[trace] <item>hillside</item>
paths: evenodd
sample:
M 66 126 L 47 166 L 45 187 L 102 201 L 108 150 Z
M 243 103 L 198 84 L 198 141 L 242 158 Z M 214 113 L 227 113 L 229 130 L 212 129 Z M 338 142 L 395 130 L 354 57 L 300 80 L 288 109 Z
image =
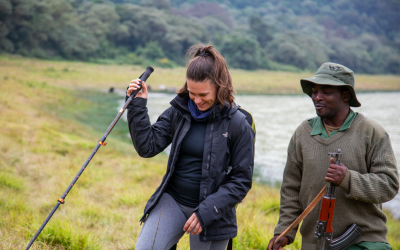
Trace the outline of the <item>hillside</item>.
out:
M 103 63 L 144 65 L 149 63 L 167 68 L 183 66 L 185 53 L 190 46 L 199 43 L 211 43 L 223 54 L 231 68 L 281 70 L 296 72 L 303 70 L 315 71 L 323 62 L 330 61 L 346 65 L 357 73 L 380 74 L 400 74 L 400 18 L 400 4 L 397 0 L 384 1 L 372 0 L 367 2 L 358 0 L 328 1 L 307 0 L 263 1 L 227 0 L 222 1 L 174 0 L 38 0 L 0 0 L 0 52 L 12 53 L 31 57 L 90 61 Z

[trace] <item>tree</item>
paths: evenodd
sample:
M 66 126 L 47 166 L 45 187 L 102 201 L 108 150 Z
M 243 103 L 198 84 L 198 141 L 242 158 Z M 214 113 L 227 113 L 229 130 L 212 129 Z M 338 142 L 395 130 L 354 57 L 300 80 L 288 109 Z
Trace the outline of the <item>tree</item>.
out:
M 268 44 L 267 49 L 268 53 L 274 61 L 284 64 L 294 65 L 299 68 L 304 69 L 316 70 L 323 63 L 329 60 L 328 54 L 329 48 L 326 44 L 321 41 L 316 37 L 309 36 L 292 32 L 285 32 L 287 33 L 277 34 L 272 41 Z
M 0 0 L 0 51 L 13 52 L 14 50 L 14 45 L 11 40 L 10 41 L 7 37 L 9 33 L 12 28 L 12 24 L 10 20 L 9 19 L 12 14 L 12 11 L 13 7 L 10 0 Z
M 238 34 L 234 34 L 225 38 L 221 46 L 221 53 L 227 60 L 228 65 L 234 68 L 251 69 L 256 69 L 260 67 L 262 58 L 263 52 L 259 45 L 257 41 L 245 36 L 242 36 Z
M 268 42 L 272 40 L 273 38 L 270 27 L 258 16 L 250 16 L 249 21 L 249 25 L 251 33 L 253 34 L 261 46 L 262 47 L 266 47 Z
M 206 38 L 206 32 L 204 28 L 201 24 L 190 21 L 182 17 L 176 16 L 170 16 L 168 19 L 168 26 L 167 33 L 165 37 L 160 45 L 167 57 L 182 65 L 184 62 L 184 56 L 189 47 L 195 44 L 208 42 Z
M 157 8 L 157 9 L 170 11 L 171 9 L 170 1 L 168 0 L 149 0 L 143 4 L 145 5 L 143 6 L 149 6 Z
M 165 37 L 167 30 L 166 14 L 154 8 L 146 8 L 131 4 L 125 4 L 117 6 L 116 10 L 121 20 L 122 24 L 118 31 L 114 40 L 117 44 L 125 46 L 130 49 L 133 50 L 139 47 L 144 47 L 147 42 L 154 41 L 161 41 Z
M 222 22 L 232 30 L 233 26 L 233 22 L 228 11 L 219 4 L 210 2 L 199 2 L 195 4 L 190 8 L 182 10 L 175 10 L 174 9 L 173 14 L 179 15 L 190 18 L 191 17 L 203 18 L 206 17 L 213 17 L 217 19 Z
M 100 41 L 106 40 L 114 35 L 118 29 L 120 22 L 120 18 L 115 9 L 113 5 L 103 4 L 92 4 L 87 8 L 86 12 L 81 12 L 80 17 L 81 26 L 86 29 L 89 33 L 95 37 Z
M 200 25 L 204 29 L 206 40 L 211 42 L 215 45 L 220 45 L 222 41 L 225 36 L 230 34 L 231 33 L 231 29 L 223 22 L 222 22 L 214 17 L 210 16 L 207 16 L 207 17 L 192 19 L 195 22 Z
M 332 45 L 332 49 L 329 56 L 330 61 L 344 65 L 356 72 L 375 73 L 377 69 L 374 65 L 374 62 L 370 55 L 367 51 L 366 47 L 364 46 L 356 40 L 348 40 L 337 38 L 331 39 Z
M 162 50 L 157 44 L 156 42 L 148 42 L 144 48 L 139 48 L 137 53 L 145 59 L 152 60 L 164 58 L 165 56 Z

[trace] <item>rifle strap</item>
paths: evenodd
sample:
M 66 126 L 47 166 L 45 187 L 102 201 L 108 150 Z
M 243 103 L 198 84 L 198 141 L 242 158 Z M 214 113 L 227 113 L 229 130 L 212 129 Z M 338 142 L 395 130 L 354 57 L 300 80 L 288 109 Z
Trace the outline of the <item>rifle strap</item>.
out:
M 283 237 L 285 236 L 302 221 L 313 209 L 323 197 L 326 191 L 326 184 L 321 191 L 319 193 L 314 199 L 302 213 L 286 230 L 277 237 L 274 243 L 275 244 Z

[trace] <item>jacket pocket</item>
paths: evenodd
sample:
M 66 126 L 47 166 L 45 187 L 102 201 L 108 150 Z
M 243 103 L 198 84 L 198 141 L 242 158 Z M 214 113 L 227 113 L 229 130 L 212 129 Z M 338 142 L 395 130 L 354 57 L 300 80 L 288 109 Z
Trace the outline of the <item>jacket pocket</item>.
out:
M 229 166 L 226 171 L 223 171 L 215 183 L 213 190 L 213 193 L 217 192 L 218 188 L 222 185 L 225 184 L 229 176 L 228 176 L 232 169 L 232 166 Z
M 235 208 L 233 208 L 225 214 L 222 218 L 215 222 L 212 227 L 207 228 L 207 233 L 212 234 L 228 234 L 236 231 L 237 230 L 236 219 L 236 213 Z

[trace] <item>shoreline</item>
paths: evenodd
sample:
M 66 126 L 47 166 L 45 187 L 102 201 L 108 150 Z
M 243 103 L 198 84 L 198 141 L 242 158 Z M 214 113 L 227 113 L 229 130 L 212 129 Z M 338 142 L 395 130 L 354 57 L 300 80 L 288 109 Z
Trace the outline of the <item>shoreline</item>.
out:
M 301 96 L 305 94 L 306 93 L 260 93 L 250 92 L 246 92 L 244 93 L 234 94 L 234 96 L 260 96 L 264 95 L 271 96 Z M 400 92 L 400 89 L 396 90 L 361 90 L 356 92 L 356 94 L 360 94 L 369 93 L 367 94 L 374 93 L 395 93 Z M 153 91 L 148 91 L 149 94 L 153 93 L 157 94 L 174 95 L 174 93 L 173 92 L 163 91 L 159 91 L 151 90 Z M 113 91 L 122 91 L 124 96 L 125 90 L 119 89 Z
M 42 83 L 60 87 L 74 89 L 78 88 L 99 89 L 104 88 L 125 89 L 131 79 L 135 79 L 143 73 L 144 68 L 138 65 L 119 65 L 95 64 L 88 62 L 62 60 L 58 61 L 19 57 L 12 57 L 2 54 L 0 57 L 0 66 L 2 70 L 1 76 L 6 80 L 16 77 L 15 72 L 21 75 L 25 75 L 25 81 Z M 261 70 L 249 71 L 237 69 L 230 69 L 234 88 L 240 95 L 299 95 L 303 94 L 300 84 L 300 79 L 314 75 L 314 72 L 307 71 L 299 72 L 275 71 Z M 358 74 L 356 71 L 356 93 L 363 93 L 400 91 L 400 75 L 386 74 Z M 148 85 L 152 88 L 152 92 L 161 92 L 168 93 L 168 90 L 177 90 L 181 88 L 185 81 L 185 73 L 186 69 L 184 67 L 172 68 L 163 68 L 155 67 L 155 71 L 148 80 Z
M 248 92 L 244 93 L 234 94 L 234 96 L 260 96 L 264 95 L 269 96 L 302 96 L 306 94 L 304 93 L 263 93 Z M 384 93 L 396 93 L 400 92 L 400 89 L 396 90 L 361 90 L 356 92 L 356 94 L 366 94 L 377 93 L 375 94 Z M 167 96 L 170 95 L 175 95 L 176 93 L 171 92 L 167 91 L 163 91 L 151 90 L 153 91 L 148 91 L 149 95 L 152 94 Z M 118 89 L 114 89 L 114 94 L 115 93 L 121 96 L 125 96 L 126 91 L 125 89 L 117 88 Z M 108 89 L 102 89 L 99 91 L 106 93 L 110 92 L 109 91 Z

